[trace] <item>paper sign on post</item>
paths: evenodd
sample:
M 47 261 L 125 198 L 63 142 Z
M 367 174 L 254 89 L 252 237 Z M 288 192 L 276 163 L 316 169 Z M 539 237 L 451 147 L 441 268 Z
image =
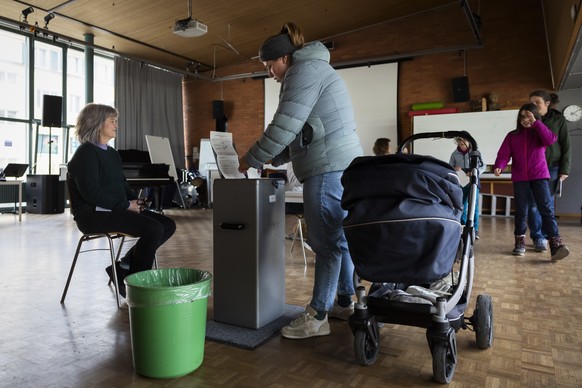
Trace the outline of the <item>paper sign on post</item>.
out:
M 238 170 L 239 166 L 239 158 L 232 141 L 232 133 L 226 132 L 210 131 L 210 142 L 216 157 L 217 166 L 220 173 L 225 179 L 237 179 L 246 178 L 246 176 Z

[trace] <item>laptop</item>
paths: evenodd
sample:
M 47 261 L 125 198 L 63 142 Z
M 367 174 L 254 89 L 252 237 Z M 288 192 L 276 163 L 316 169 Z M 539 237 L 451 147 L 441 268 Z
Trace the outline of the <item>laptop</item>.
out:
M 30 165 L 28 164 L 9 163 L 0 174 L 0 177 L 4 178 L 9 177 L 18 178 L 22 177 Z

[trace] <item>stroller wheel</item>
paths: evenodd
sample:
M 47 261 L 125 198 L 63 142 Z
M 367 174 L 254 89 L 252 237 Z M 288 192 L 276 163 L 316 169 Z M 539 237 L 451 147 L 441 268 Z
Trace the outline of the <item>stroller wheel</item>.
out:
M 476 301 L 476 307 L 474 311 L 472 319 L 476 337 L 476 341 L 479 348 L 484 349 L 490 348 L 492 346 L 493 336 L 493 321 L 492 300 L 489 295 L 478 295 Z
M 379 345 L 375 343 L 374 339 L 364 330 L 360 329 L 355 332 L 354 345 L 354 349 L 356 360 L 362 365 L 366 366 L 374 364 L 377 359 L 379 350 Z
M 433 377 L 436 382 L 448 384 L 452 381 L 456 366 L 455 358 L 456 360 L 456 340 L 453 331 L 452 336 L 452 349 L 448 347 L 446 343 L 435 343 L 433 350 L 432 348 L 433 370 Z

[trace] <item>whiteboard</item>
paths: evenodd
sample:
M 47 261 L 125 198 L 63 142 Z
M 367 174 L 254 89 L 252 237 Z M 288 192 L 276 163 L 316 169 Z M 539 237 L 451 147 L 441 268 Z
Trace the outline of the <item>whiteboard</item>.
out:
M 413 134 L 431 132 L 438 132 L 456 130 L 464 130 L 470 133 L 476 140 L 482 156 L 483 163 L 491 165 L 495 162 L 497 152 L 507 133 L 516 128 L 518 110 L 502 110 L 498 111 L 478 112 L 415 116 L 413 123 Z M 451 154 L 457 148 L 452 139 L 439 139 L 435 140 L 421 139 L 413 143 L 414 154 L 430 155 L 449 163 Z
M 170 145 L 168 138 L 149 135 L 145 135 L 146 141 L 150 155 L 150 159 L 152 163 L 162 163 L 170 165 L 168 174 L 173 177 L 175 182 L 179 181 Z
M 391 139 L 391 147 L 394 151 L 398 143 L 397 134 L 397 97 L 398 63 L 385 64 L 337 70 L 346 84 L 353 104 L 358 135 L 365 155 L 372 155 L 373 144 L 377 138 L 382 137 Z M 278 106 L 280 84 L 270 78 L 264 81 L 265 95 L 265 129 L 271 121 Z

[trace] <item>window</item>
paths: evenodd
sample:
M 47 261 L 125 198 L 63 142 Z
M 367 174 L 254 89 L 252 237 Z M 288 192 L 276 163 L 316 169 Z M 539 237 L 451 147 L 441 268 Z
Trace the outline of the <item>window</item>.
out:
M 30 34 L 16 30 L 9 30 L 0 25 L 0 90 L 0 169 L 9 163 L 28 163 L 36 167 L 28 172 L 38 174 L 57 173 L 59 165 L 68 161 L 78 146 L 72 128 L 80 111 L 86 103 L 85 59 L 83 49 L 40 38 L 34 40 L 34 63 L 30 63 L 29 46 Z M 94 58 L 94 101 L 114 106 L 114 68 L 113 59 L 96 52 Z M 41 125 L 43 113 L 43 98 L 45 94 L 63 96 L 63 120 L 68 125 L 63 128 L 46 128 Z M 29 83 L 29 75 L 32 71 L 33 84 L 31 89 Z M 33 93 L 33 103 L 30 102 L 29 91 Z M 63 72 L 65 61 L 67 72 Z M 65 84 L 67 90 L 62 90 Z

